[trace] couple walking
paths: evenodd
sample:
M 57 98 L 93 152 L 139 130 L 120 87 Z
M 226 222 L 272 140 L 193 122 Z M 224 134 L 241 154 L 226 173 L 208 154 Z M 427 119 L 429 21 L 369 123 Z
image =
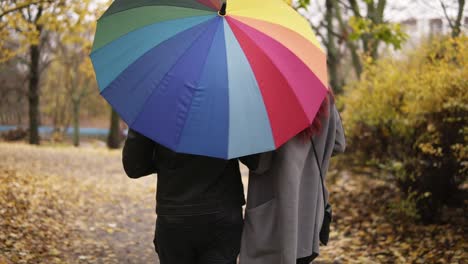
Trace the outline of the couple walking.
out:
M 345 141 L 341 120 L 335 106 L 333 96 L 330 92 L 323 102 L 313 124 L 275 151 L 229 160 L 225 160 L 201 156 L 176 153 L 130 129 L 123 152 L 123 164 L 128 177 L 135 178 L 157 173 L 157 219 L 154 243 L 161 264 L 235 264 L 240 253 L 240 264 L 281 264 L 310 263 L 319 253 L 319 236 L 324 217 L 328 194 L 321 181 L 328 168 L 330 158 L 333 154 L 344 151 Z M 247 203 L 244 220 L 242 214 L 242 207 L 245 201 L 238 160 L 250 169 Z
M 98 22 L 91 56 L 101 94 L 131 127 L 123 152 L 124 169 L 130 177 L 135 178 L 157 173 L 157 222 L 154 242 L 161 264 L 235 264 L 240 253 L 240 264 L 282 264 L 309 263 L 319 252 L 319 240 L 324 241 L 321 231 L 324 219 L 328 219 L 327 195 L 322 180 L 332 153 L 344 150 L 344 140 L 342 126 L 331 95 L 322 102 L 328 90 L 327 56 L 307 21 L 283 0 L 115 0 Z M 239 160 L 250 169 L 249 186 L 245 216 L 241 213 L 245 200 L 239 166 Z M 236 157 L 278 148 L 274 151 L 240 158 Z M 173 151 L 205 155 L 201 156 L 177 153 Z

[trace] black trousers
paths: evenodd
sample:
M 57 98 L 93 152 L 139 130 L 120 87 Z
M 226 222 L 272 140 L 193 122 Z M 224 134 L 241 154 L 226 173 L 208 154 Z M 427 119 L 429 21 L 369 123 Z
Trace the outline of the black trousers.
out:
M 227 209 L 221 212 L 212 214 L 195 216 L 158 216 L 156 224 L 155 238 L 154 241 L 156 251 L 159 256 L 160 264 L 235 264 L 240 250 L 240 243 L 243 225 L 242 212 L 242 207 L 232 209 Z

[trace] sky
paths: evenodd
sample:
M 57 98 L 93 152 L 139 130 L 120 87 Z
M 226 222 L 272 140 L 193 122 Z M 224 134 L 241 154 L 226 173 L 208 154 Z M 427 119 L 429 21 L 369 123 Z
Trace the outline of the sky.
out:
M 439 0 L 389 0 L 389 6 L 394 5 L 397 7 L 402 9 L 389 12 L 389 19 L 393 20 L 398 21 L 404 20 L 410 17 L 427 19 L 434 18 L 440 18 L 444 17 L 443 9 Z M 456 17 L 458 9 L 458 5 L 457 1 L 451 0 L 443 0 L 447 7 L 447 11 L 450 17 Z M 468 16 L 468 8 L 466 4 L 464 10 L 464 17 Z

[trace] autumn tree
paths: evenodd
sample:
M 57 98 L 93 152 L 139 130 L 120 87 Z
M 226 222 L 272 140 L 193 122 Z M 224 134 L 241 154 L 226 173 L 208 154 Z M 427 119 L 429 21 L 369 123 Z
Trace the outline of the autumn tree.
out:
M 29 118 L 29 128 L 30 132 L 29 139 L 30 144 L 40 144 L 40 139 L 39 135 L 40 115 L 39 107 L 40 105 L 40 90 L 41 76 L 47 67 L 51 62 L 53 57 L 48 46 L 50 38 L 55 35 L 59 35 L 69 31 L 76 22 L 76 17 L 81 18 L 91 11 L 85 6 L 89 6 L 90 0 L 79 1 L 63 0 L 25 0 L 19 1 L 7 0 L 0 2 L 0 36 L 2 36 L 0 43 L 0 60 L 5 61 L 15 57 L 22 57 L 23 63 L 27 66 Z
M 377 60 L 379 53 L 381 44 L 391 45 L 397 49 L 399 49 L 406 36 L 397 23 L 390 23 L 385 18 L 385 11 L 387 8 L 387 0 L 326 0 L 318 2 L 314 2 L 314 10 L 309 10 L 311 0 L 302 0 L 295 3 L 294 7 L 300 11 L 305 10 L 306 15 L 309 11 L 314 16 L 320 16 L 317 22 L 313 23 L 314 19 L 309 18 L 311 22 L 311 26 L 322 41 L 327 51 L 329 76 L 330 84 L 338 94 L 341 92 L 345 77 L 343 68 L 348 56 L 356 77 L 359 79 L 363 71 L 363 61 L 369 59 Z
M 53 60 L 45 73 L 45 77 L 41 89 L 41 95 L 42 99 L 41 102 L 42 106 L 41 111 L 42 115 L 49 119 L 53 128 L 54 138 L 59 139 L 63 138 L 71 122 L 70 100 L 70 96 L 66 88 L 67 87 L 66 80 L 66 70 L 61 60 Z
M 0 124 L 21 124 L 23 120 L 25 94 L 26 94 L 25 88 L 25 79 L 24 72 L 18 68 L 18 60 L 10 60 L 9 62 L 0 64 Z
M 87 16 L 91 8 L 90 1 L 81 1 L 75 5 L 75 9 L 78 16 L 69 22 L 68 30 L 61 35 L 59 47 L 60 47 L 60 53 L 59 58 L 63 63 L 65 73 L 66 83 L 65 87 L 70 97 L 72 108 L 73 132 L 73 142 L 74 146 L 79 146 L 80 142 L 80 110 L 83 99 L 87 97 L 93 88 L 97 89 L 95 80 L 94 71 L 90 59 L 88 55 L 90 51 L 92 43 L 92 36 L 95 30 L 95 22 Z
M 29 106 L 29 140 L 30 144 L 40 144 L 39 131 L 40 120 L 39 107 L 39 90 L 41 59 L 41 53 L 45 36 L 43 33 L 45 22 L 45 15 L 55 9 L 54 4 L 49 2 L 27 1 L 18 2 L 9 0 L 10 1 L 3 1 L 1 6 L 2 10 L 0 15 L 3 41 L 2 42 L 2 59 L 7 60 L 24 51 L 29 57 L 25 62 L 28 68 L 28 94 L 27 94 Z M 7 46 L 9 40 L 18 40 L 20 48 L 14 49 Z
M 79 146 L 80 142 L 80 120 L 81 106 L 84 99 L 91 93 L 93 89 L 97 89 L 91 63 L 87 54 L 87 49 L 76 44 L 72 45 L 68 45 L 60 44 L 60 51 L 56 54 L 57 58 L 48 70 L 46 88 L 49 91 L 54 91 L 49 95 L 45 95 L 49 102 L 47 102 L 45 110 L 48 110 L 48 114 L 52 115 L 55 131 L 59 133 L 65 132 L 71 121 L 73 129 L 73 146 Z
M 352 61 L 356 76 L 360 78 L 363 71 L 363 59 L 370 59 L 374 61 L 378 59 L 379 55 L 379 48 L 382 43 L 392 46 L 396 49 L 400 49 L 402 43 L 406 40 L 407 36 L 401 29 L 400 24 L 388 22 L 385 18 L 385 12 L 387 5 L 387 0 L 364 0 L 360 2 L 357 0 L 348 0 L 346 6 L 337 0 L 330 0 L 332 1 L 342 38 L 351 54 Z M 343 7 L 352 13 L 347 22 L 345 22 L 343 17 Z

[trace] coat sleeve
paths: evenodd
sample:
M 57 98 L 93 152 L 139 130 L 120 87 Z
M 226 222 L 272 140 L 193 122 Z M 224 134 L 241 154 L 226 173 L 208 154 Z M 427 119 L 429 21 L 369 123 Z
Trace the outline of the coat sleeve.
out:
M 335 133 L 335 143 L 333 149 L 333 155 L 340 154 L 338 153 L 342 153 L 345 151 L 346 145 L 345 135 L 343 127 L 341 118 L 338 111 L 334 105 L 333 107 L 334 115 L 336 132 Z
M 258 167 L 260 159 L 260 154 L 256 154 L 255 155 L 245 156 L 238 159 L 243 163 L 243 164 L 247 166 L 250 171 L 254 170 Z
M 128 135 L 123 149 L 122 160 L 124 169 L 127 175 L 131 178 L 138 178 L 149 175 L 156 172 L 156 168 L 155 153 L 157 145 L 155 142 L 148 138 L 133 130 L 129 129 Z
M 271 168 L 272 160 L 274 155 L 274 151 L 270 151 L 272 152 L 268 152 L 247 156 L 246 156 L 239 158 L 240 161 L 249 168 L 250 171 L 256 174 L 262 174 L 269 170 L 270 166 Z
M 270 152 L 266 152 L 261 154 L 259 154 L 258 163 L 257 167 L 253 170 L 252 171 L 253 173 L 258 174 L 262 174 L 268 171 L 270 168 L 271 167 L 275 151 L 270 151 Z

